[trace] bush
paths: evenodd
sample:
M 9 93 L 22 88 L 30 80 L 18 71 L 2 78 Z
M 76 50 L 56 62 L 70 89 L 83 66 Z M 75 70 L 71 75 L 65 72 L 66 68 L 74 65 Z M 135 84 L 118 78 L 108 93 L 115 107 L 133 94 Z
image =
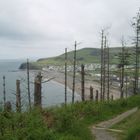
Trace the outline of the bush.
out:
M 0 139 L 3 140 L 55 140 L 55 136 L 51 130 L 49 130 L 43 121 L 43 119 L 39 111 L 33 111 L 29 113 L 20 113 L 22 114 L 16 113 L 12 113 L 4 112 L 0 114 L 0 129 L 2 130 L 1 132 Z M 3 135 L 2 133 L 3 130 Z
M 130 129 L 128 132 L 126 140 L 139 140 L 140 136 L 140 124 L 138 124 L 138 125 Z

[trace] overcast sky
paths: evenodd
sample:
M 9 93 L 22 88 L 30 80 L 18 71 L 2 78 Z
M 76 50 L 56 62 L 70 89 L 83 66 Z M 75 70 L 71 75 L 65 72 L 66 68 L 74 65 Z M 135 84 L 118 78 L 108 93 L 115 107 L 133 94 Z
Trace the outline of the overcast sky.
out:
M 110 46 L 119 46 L 121 41 L 121 36 L 125 36 L 126 40 L 130 42 L 130 40 L 133 35 L 133 29 L 131 26 L 132 19 L 136 14 L 139 8 L 140 4 L 140 0 L 0 0 L 0 59 L 14 58 L 32 58 L 49 57 L 53 56 L 58 55 L 64 52 L 66 46 L 70 52 L 73 48 L 73 46 L 75 39 L 78 42 L 83 42 L 77 48 L 90 47 L 100 47 L 100 32 L 102 28 L 106 28 L 108 31 Z

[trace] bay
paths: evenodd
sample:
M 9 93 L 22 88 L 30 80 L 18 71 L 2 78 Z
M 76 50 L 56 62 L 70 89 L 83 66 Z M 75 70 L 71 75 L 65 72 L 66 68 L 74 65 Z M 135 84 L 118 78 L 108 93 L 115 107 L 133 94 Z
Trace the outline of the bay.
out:
M 15 103 L 16 99 L 15 95 L 16 91 L 16 81 L 18 78 L 21 82 L 21 91 L 22 101 L 22 105 L 27 107 L 28 105 L 27 87 L 26 76 L 27 78 L 26 72 L 18 69 L 21 63 L 25 62 L 25 60 L 0 60 L 0 102 L 2 106 L 3 104 L 3 76 L 7 77 L 6 78 L 6 100 L 11 102 L 12 103 L 12 107 L 15 108 Z M 45 83 L 42 86 L 42 106 L 45 107 L 56 105 L 60 105 L 60 104 L 64 103 L 64 86 L 56 82 L 52 81 Z M 39 72 L 37 71 L 31 71 L 30 74 L 30 78 L 32 82 L 33 82 L 35 75 Z M 68 90 L 68 94 L 67 99 L 68 97 L 68 102 L 71 102 L 72 96 L 71 90 Z M 33 103 L 33 99 L 34 85 L 30 83 L 31 89 L 32 105 Z M 80 97 L 77 93 L 75 96 L 75 100 L 80 100 Z

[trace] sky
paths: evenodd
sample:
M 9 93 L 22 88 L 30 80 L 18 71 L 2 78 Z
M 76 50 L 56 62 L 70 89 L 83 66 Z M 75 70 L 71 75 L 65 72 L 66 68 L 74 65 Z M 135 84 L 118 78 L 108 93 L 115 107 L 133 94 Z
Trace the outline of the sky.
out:
M 100 48 L 101 33 L 101 29 L 105 29 L 108 37 L 110 47 L 115 47 L 121 45 L 121 39 L 123 35 L 128 44 L 131 44 L 133 35 L 134 35 L 134 30 L 132 26 L 133 19 L 136 15 L 140 6 L 140 0 L 0 0 L 0 59 L 10 59 L 33 58 L 37 58 L 50 57 L 58 55 L 64 53 L 65 48 L 68 48 L 68 52 L 69 51 L 73 50 L 75 41 L 80 42 L 77 47 L 78 49 L 86 47 Z

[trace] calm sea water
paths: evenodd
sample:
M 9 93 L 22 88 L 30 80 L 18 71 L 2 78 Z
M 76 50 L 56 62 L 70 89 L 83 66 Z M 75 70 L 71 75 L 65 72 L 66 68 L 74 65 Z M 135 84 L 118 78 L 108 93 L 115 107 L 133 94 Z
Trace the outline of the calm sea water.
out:
M 7 101 L 11 101 L 12 103 L 13 108 L 15 108 L 15 97 L 16 85 L 16 81 L 17 79 L 21 80 L 21 89 L 22 103 L 24 106 L 28 106 L 27 93 L 26 75 L 26 71 L 19 71 L 18 69 L 20 65 L 23 61 L 21 60 L 0 60 L 0 102 L 2 105 L 3 101 L 3 76 L 7 77 L 6 78 L 6 99 Z M 42 85 L 42 103 L 43 107 L 51 106 L 54 105 L 58 105 L 62 103 L 64 103 L 64 86 L 56 82 L 52 81 L 49 82 Z M 37 72 L 33 71 L 31 71 L 31 72 L 30 77 L 32 82 Z M 71 102 L 71 95 L 72 95 L 70 90 L 68 90 L 68 102 Z M 31 86 L 30 84 L 31 88 L 32 104 L 33 102 L 33 90 L 34 88 L 32 83 Z M 80 100 L 80 96 L 76 94 L 75 97 L 76 100 Z

